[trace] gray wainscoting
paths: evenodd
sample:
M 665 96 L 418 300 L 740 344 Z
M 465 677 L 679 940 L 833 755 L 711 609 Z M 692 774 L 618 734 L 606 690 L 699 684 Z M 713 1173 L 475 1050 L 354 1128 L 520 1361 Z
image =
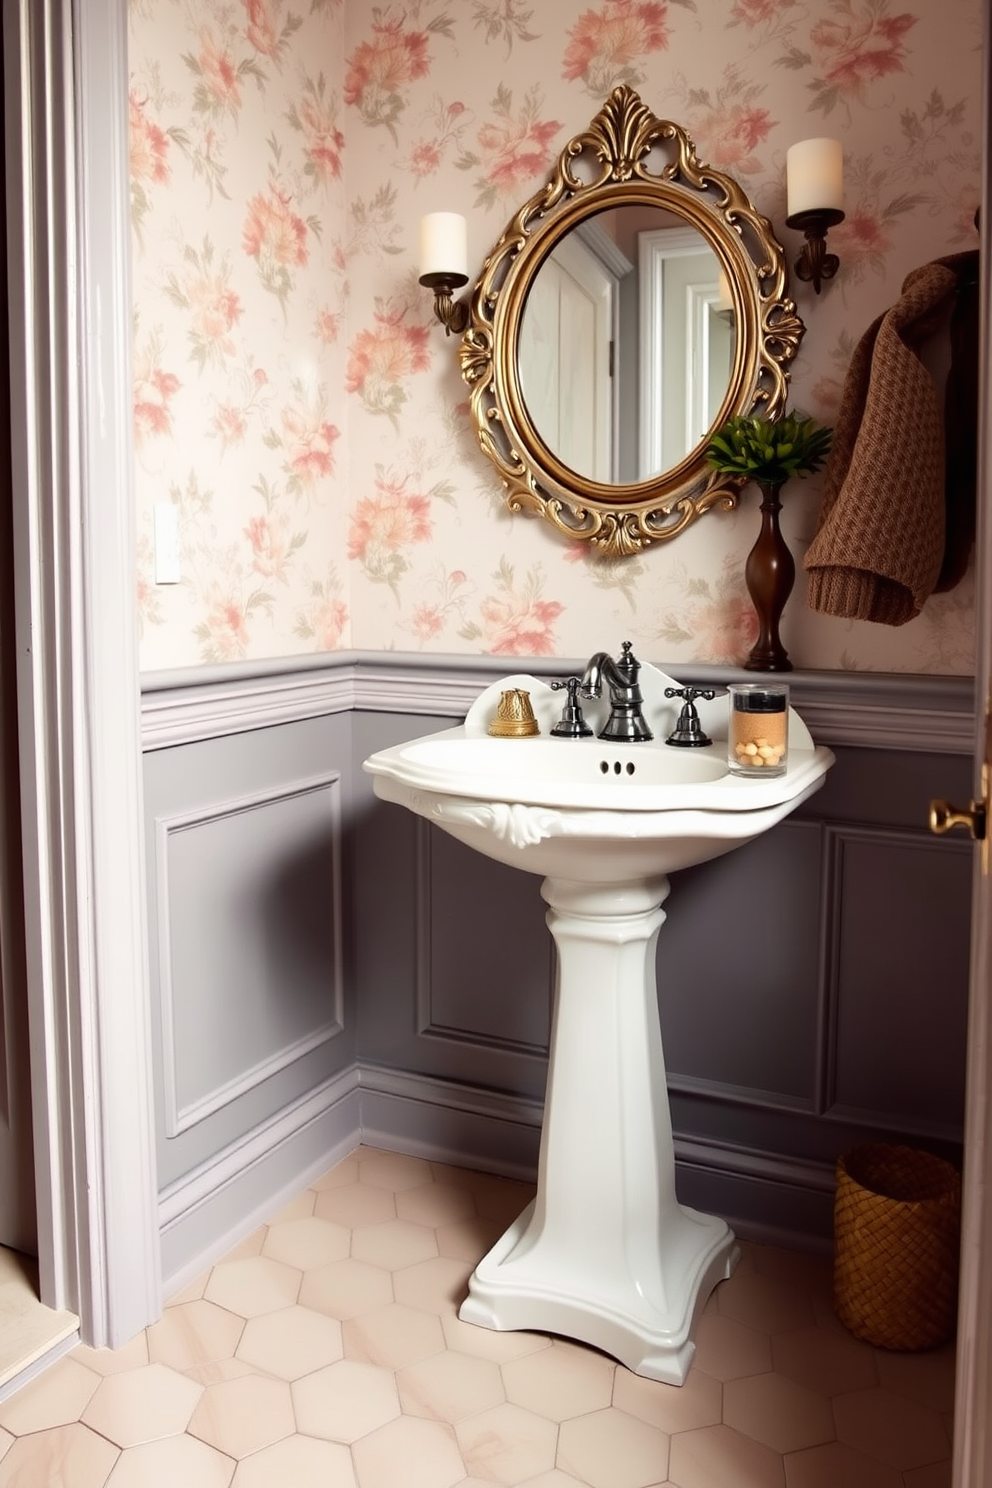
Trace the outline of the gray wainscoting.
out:
M 157 1121 L 165 1279 L 175 1285 L 359 1140 L 525 1176 L 535 1169 L 555 974 L 538 879 L 485 860 L 400 808 L 377 801 L 360 762 L 375 749 L 457 722 L 483 686 L 508 670 L 567 675 L 569 662 L 354 654 L 146 677 L 143 698 Z M 966 840 L 932 838 L 925 823 L 931 796 L 971 796 L 971 684 L 967 680 L 802 673 L 791 678 L 797 707 L 838 759 L 823 790 L 763 840 L 674 877 L 658 951 L 659 987 L 683 1200 L 728 1216 L 743 1233 L 828 1242 L 836 1155 L 861 1140 L 908 1141 L 954 1157 L 961 1138 L 972 850 Z M 740 673 L 695 667 L 691 675 L 723 684 Z

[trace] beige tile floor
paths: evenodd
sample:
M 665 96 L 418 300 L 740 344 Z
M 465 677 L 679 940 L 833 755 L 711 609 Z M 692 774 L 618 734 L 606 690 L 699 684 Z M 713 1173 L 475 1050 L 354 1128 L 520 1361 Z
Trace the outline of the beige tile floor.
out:
M 459 1322 L 455 1312 L 472 1267 L 530 1195 L 522 1184 L 361 1147 L 171 1302 L 160 1321 L 117 1352 L 77 1348 L 0 1406 L 0 1488 L 485 1488 L 489 1485 L 571 1488 L 949 1488 L 953 1349 L 915 1355 L 884 1354 L 852 1339 L 831 1314 L 829 1263 L 806 1255 L 747 1243 L 736 1274 L 715 1292 L 700 1322 L 695 1365 L 682 1389 L 643 1380 L 592 1349 L 540 1334 L 497 1334 Z

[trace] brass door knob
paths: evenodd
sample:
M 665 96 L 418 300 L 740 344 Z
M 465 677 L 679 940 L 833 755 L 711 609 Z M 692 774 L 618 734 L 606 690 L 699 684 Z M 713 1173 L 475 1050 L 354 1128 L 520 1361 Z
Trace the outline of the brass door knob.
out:
M 987 821 L 987 809 L 984 801 L 973 800 L 968 808 L 957 807 L 943 799 L 935 799 L 930 802 L 929 823 L 932 832 L 939 835 L 958 827 L 966 827 L 974 841 L 984 841 L 986 837 Z

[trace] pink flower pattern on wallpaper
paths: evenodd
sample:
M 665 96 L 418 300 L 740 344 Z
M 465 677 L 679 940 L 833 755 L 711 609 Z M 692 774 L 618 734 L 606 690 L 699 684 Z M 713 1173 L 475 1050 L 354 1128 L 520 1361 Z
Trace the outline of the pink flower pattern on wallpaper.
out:
M 757 205 L 779 222 L 787 144 L 821 130 L 814 117 L 843 116 L 847 220 L 831 234 L 843 263 L 838 283 L 816 303 L 816 325 L 793 369 L 796 404 L 831 422 L 853 345 L 917 261 L 973 244 L 980 169 L 979 0 L 959 0 L 953 28 L 940 20 L 936 0 L 825 0 L 813 7 L 790 0 L 452 0 L 205 0 L 139 1 L 130 7 L 131 191 L 135 273 L 134 422 L 140 523 L 136 583 L 144 663 L 156 668 L 356 645 L 525 655 L 586 654 L 609 634 L 630 633 L 653 658 L 739 662 L 753 641 L 755 621 L 741 571 L 755 532 L 747 504 L 628 561 L 604 559 L 507 510 L 495 476 L 479 455 L 453 341 L 445 340 L 416 281 L 417 217 L 440 206 L 470 212 L 470 275 L 515 209 L 542 183 L 559 149 L 620 81 L 638 88 L 650 108 L 689 127 L 702 158 L 750 183 Z M 972 592 L 964 587 L 902 632 L 834 626 L 804 612 L 798 584 L 786 616 L 797 661 L 897 670 L 967 670 Z M 163 499 L 179 507 L 183 584 L 155 586 L 150 512 Z M 812 530 L 817 480 L 804 491 L 803 531 Z M 809 291 L 792 286 L 805 317 Z
M 365 409 L 372 414 L 385 414 L 395 420 L 408 397 L 403 384 L 411 374 L 426 370 L 430 363 L 428 350 L 429 327 L 410 323 L 411 307 L 404 302 L 376 300 L 373 326 L 358 333 L 351 345 L 346 374 L 347 392 L 358 394 Z
M 600 8 L 584 11 L 568 32 L 569 40 L 564 59 L 562 76 L 569 81 L 582 79 L 588 92 L 597 97 L 605 96 L 620 81 L 635 86 L 643 82 L 643 67 L 638 65 L 648 54 L 663 50 L 669 45 L 668 0 L 607 0 Z
M 757 617 L 744 585 L 743 557 L 731 554 L 714 577 L 688 574 L 680 564 L 672 574 L 672 587 L 678 591 L 677 604 L 661 614 L 650 633 L 651 639 L 660 640 L 670 647 L 690 647 L 689 660 L 740 665 L 757 638 L 758 628 Z
M 476 205 L 489 208 L 499 202 L 514 201 L 533 187 L 547 170 L 552 154 L 551 146 L 561 128 L 558 120 L 541 119 L 542 95 L 536 86 L 527 92 L 518 108 L 514 110 L 512 90 L 501 85 L 491 104 L 493 118 L 478 129 L 476 152 L 466 151 L 459 158 L 458 165 L 461 170 L 478 170 Z
M 757 104 L 765 90 L 764 84 L 746 82 L 737 65 L 726 67 L 722 81 L 712 95 L 708 90 L 689 89 L 686 104 L 698 148 L 707 163 L 727 172 L 745 175 L 757 172 L 762 167 L 757 148 L 764 145 L 776 123 L 765 108 Z
M 519 581 L 514 567 L 505 556 L 492 577 L 495 589 L 480 602 L 478 622 L 466 625 L 461 632 L 462 638 L 479 642 L 484 653 L 496 655 L 555 655 L 557 643 L 554 626 L 565 610 L 562 602 L 541 598 L 545 581 L 541 567 L 534 566 Z
M 422 29 L 407 25 L 405 15 L 388 14 L 375 6 L 370 38 L 357 46 L 349 58 L 344 85 L 344 102 L 355 107 L 366 124 L 387 127 L 395 137 L 397 123 L 406 106 L 406 94 L 411 83 L 427 75 L 430 67 L 429 43 L 432 34 L 452 35 L 452 26 L 447 16 L 439 16 Z
M 293 210 L 290 197 L 273 186 L 266 192 L 257 194 L 249 202 L 242 235 L 242 245 L 245 253 L 255 259 L 262 283 L 284 306 L 294 287 L 293 269 L 305 268 L 308 263 L 307 223 Z
M 223 400 L 213 402 L 214 410 L 209 423 L 208 437 L 219 439 L 223 451 L 242 444 L 254 419 L 265 412 L 268 377 L 263 368 L 254 366 L 253 360 L 249 358 L 246 365 L 238 370 L 228 382 Z
M 132 223 L 138 234 L 150 208 L 154 189 L 167 186 L 171 178 L 170 155 L 172 136 L 149 116 L 149 101 L 132 89 L 129 95 L 129 135 L 130 207 Z
M 348 608 L 342 596 L 342 584 L 333 565 L 324 580 L 311 580 L 305 604 L 298 612 L 295 627 L 295 634 L 318 651 L 333 650 L 340 646 L 349 618 Z
M 161 365 L 162 350 L 158 337 L 151 337 L 137 354 L 133 378 L 133 405 L 135 442 L 139 449 L 152 437 L 167 439 L 172 435 L 172 401 L 182 384 L 176 375 Z
M 433 602 L 428 599 L 422 600 L 414 607 L 408 627 L 421 645 L 442 636 L 452 623 L 463 615 L 468 584 L 467 575 L 461 570 L 444 571 L 443 566 L 439 566 L 439 572 L 436 577 L 435 586 L 440 592 L 439 598 Z
M 837 102 L 866 101 L 870 85 L 881 79 L 904 71 L 907 61 L 905 38 L 916 22 L 916 17 L 907 12 L 892 14 L 888 0 L 865 0 L 859 4 L 852 0 L 832 0 L 833 17 L 818 20 L 809 33 L 818 74 L 813 84 L 816 107 L 829 114 Z
M 210 363 L 222 362 L 235 351 L 231 333 L 242 316 L 242 306 L 238 296 L 231 287 L 231 261 L 226 255 L 218 267 L 214 266 L 214 247 L 209 238 L 205 238 L 200 251 L 188 245 L 185 251 L 182 275 L 172 271 L 166 277 L 166 293 L 175 305 L 189 314 L 188 339 L 191 347 L 190 358 L 202 368 Z
M 224 115 L 236 119 L 242 103 L 242 83 L 248 76 L 258 77 L 258 68 L 254 59 L 247 57 L 237 60 L 234 51 L 237 39 L 233 36 L 218 38 L 210 27 L 204 26 L 199 32 L 196 51 L 186 54 L 184 60 L 197 81 L 194 89 L 193 106 L 196 111 L 216 119 Z
M 302 134 L 305 144 L 306 163 L 303 170 L 319 185 L 324 186 L 341 177 L 345 138 L 337 123 L 337 104 L 335 94 L 328 95 L 324 77 L 322 73 L 315 79 L 308 77 L 303 82 L 301 99 L 298 104 L 294 102 L 286 116 L 291 126 Z
M 295 494 L 312 495 L 320 484 L 334 473 L 335 465 L 334 446 L 340 435 L 340 430 L 326 417 L 327 401 L 326 389 L 320 389 L 315 396 L 308 396 L 300 386 L 295 385 L 296 401 L 282 410 L 280 445 L 285 453 L 285 469 L 288 490 Z
M 250 635 L 250 621 L 255 610 L 268 608 L 271 603 L 270 596 L 257 591 L 244 598 L 236 582 L 212 584 L 207 591 L 204 618 L 195 628 L 203 659 L 209 662 L 234 661 L 244 659 L 248 654 Z
M 425 132 L 414 135 L 414 141 L 408 155 L 408 168 L 416 178 L 421 179 L 431 176 L 439 170 L 446 155 L 461 148 L 461 141 L 468 124 L 466 106 L 459 100 L 445 101 L 438 97 L 425 117 Z
M 348 539 L 348 558 L 359 562 L 367 577 L 373 582 L 395 586 L 408 567 L 407 549 L 428 541 L 432 535 L 431 500 L 428 494 L 407 490 L 408 478 L 390 473 L 377 466 L 374 485 L 376 494 L 359 499 L 352 513 Z

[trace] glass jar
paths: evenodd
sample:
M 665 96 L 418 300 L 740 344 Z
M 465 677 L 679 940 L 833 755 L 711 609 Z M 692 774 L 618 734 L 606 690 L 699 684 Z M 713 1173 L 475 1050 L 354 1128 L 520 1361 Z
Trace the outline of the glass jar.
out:
M 757 684 L 730 684 L 730 714 L 728 744 L 728 761 L 731 772 L 747 776 L 768 777 L 784 774 L 787 768 L 789 712 L 789 690 L 786 684 L 761 683 Z

